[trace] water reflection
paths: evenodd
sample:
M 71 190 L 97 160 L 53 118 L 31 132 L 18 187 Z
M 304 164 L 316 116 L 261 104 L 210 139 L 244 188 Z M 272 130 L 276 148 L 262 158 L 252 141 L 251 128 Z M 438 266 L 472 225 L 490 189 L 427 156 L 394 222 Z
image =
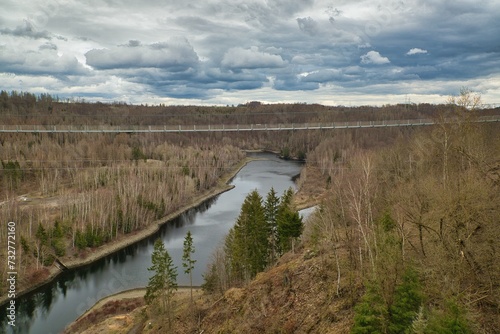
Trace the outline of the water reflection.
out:
M 151 264 L 151 256 L 154 241 L 158 238 L 162 238 L 178 270 L 178 285 L 188 285 L 189 279 L 182 269 L 182 252 L 184 238 L 188 230 L 192 232 L 195 249 L 194 258 L 197 262 L 193 271 L 193 284 L 198 285 L 202 284 L 202 275 L 210 260 L 213 249 L 220 243 L 223 237 L 233 225 L 245 196 L 255 188 L 264 196 L 272 186 L 280 196 L 286 188 L 294 185 L 290 179 L 300 171 L 300 164 L 294 162 L 278 160 L 273 155 L 258 155 L 271 159 L 264 161 L 254 161 L 243 168 L 232 181 L 233 189 L 205 202 L 198 207 L 187 211 L 176 219 L 163 226 L 157 234 L 127 247 L 122 250 L 85 267 L 65 272 L 55 281 L 16 301 L 17 308 L 16 328 L 6 327 L 6 307 L 0 307 L 0 332 L 8 329 L 7 333 L 41 333 L 45 334 L 58 333 L 69 323 L 78 317 L 100 299 L 114 293 L 124 290 L 147 285 L 150 273 L 146 270 Z

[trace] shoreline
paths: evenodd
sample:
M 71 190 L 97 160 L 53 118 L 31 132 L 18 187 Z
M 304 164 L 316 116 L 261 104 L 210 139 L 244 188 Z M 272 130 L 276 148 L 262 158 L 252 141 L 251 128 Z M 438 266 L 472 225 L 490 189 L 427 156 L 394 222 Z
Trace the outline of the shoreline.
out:
M 191 202 L 162 218 L 153 222 L 145 228 L 131 233 L 127 235 L 123 235 L 115 241 L 92 250 L 84 259 L 57 259 L 51 267 L 47 267 L 49 274 L 45 279 L 32 286 L 16 291 L 16 299 L 32 292 L 57 279 L 63 273 L 67 270 L 72 270 L 89 265 L 103 258 L 151 236 L 158 232 L 161 227 L 179 216 L 188 210 L 198 206 L 207 200 L 217 196 L 234 188 L 234 186 L 229 184 L 234 177 L 250 162 L 259 159 L 244 157 L 232 170 L 221 176 L 216 186 L 212 189 L 193 198 Z M 8 303 L 10 299 L 7 295 L 0 298 L 0 307 Z M 61 269 L 56 262 L 59 262 L 65 269 Z
M 147 287 L 137 287 L 139 288 L 134 288 L 117 292 L 113 294 L 104 297 L 95 302 L 95 304 L 88 309 L 81 315 L 70 324 L 76 323 L 79 320 L 93 311 L 97 310 L 105 304 L 110 301 L 144 297 L 146 293 Z M 178 286 L 174 293 L 189 292 L 191 287 L 189 286 Z M 202 289 L 200 286 L 192 286 L 193 291 Z
M 140 287 L 121 291 L 102 298 L 95 302 L 95 303 L 76 319 L 67 325 L 61 333 L 73 333 L 76 326 L 78 329 L 79 321 L 85 321 L 86 318 L 92 314 L 101 312 L 103 308 L 105 308 L 108 303 L 113 302 L 122 302 L 132 300 L 139 300 L 143 299 L 147 289 L 146 287 Z M 177 298 L 182 298 L 183 294 L 188 299 L 191 288 L 190 286 L 180 286 L 174 291 L 174 295 Z M 203 293 L 200 286 L 193 286 L 192 288 L 194 297 L 197 298 Z M 144 305 L 140 305 L 131 309 L 128 309 L 126 314 L 130 314 L 140 308 L 146 306 L 145 302 L 144 300 Z M 102 322 L 102 319 L 96 323 Z M 112 314 L 111 317 L 116 316 Z

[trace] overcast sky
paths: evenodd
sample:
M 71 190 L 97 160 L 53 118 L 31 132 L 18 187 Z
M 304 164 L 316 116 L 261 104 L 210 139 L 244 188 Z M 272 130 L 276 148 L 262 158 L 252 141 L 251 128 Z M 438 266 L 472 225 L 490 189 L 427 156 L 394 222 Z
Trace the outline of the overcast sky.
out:
M 417 0 L 387 1 L 355 0 L 197 0 L 34 0 L 0 0 L 0 89 L 54 94 L 64 98 L 83 98 L 90 101 L 121 101 L 130 103 L 201 104 L 237 104 L 255 100 L 266 102 L 302 102 L 332 105 L 352 105 L 415 102 L 443 103 L 448 95 L 456 95 L 463 86 L 482 94 L 483 102 L 500 104 L 500 0 Z

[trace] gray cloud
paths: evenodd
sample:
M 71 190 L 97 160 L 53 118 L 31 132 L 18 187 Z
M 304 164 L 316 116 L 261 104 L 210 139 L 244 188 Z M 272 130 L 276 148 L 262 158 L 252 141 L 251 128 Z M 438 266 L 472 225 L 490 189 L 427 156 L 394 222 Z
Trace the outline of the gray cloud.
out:
M 54 49 L 50 47 L 45 48 L 41 47 L 39 51 L 29 51 L 8 49 L 0 54 L 0 72 L 6 72 L 15 73 L 19 75 L 52 76 L 56 76 L 65 81 L 66 77 L 72 75 L 89 75 L 88 70 L 83 67 L 76 58 L 68 55 L 58 56 Z
M 230 93 L 232 98 L 246 100 L 250 90 L 257 99 L 260 92 L 270 99 L 282 101 L 281 96 L 294 91 L 311 97 L 311 102 L 330 88 L 344 94 L 392 94 L 400 92 L 393 87 L 405 86 L 405 94 L 430 94 L 423 87 L 433 87 L 439 92 L 462 86 L 480 90 L 484 96 L 500 96 L 495 90 L 500 84 L 500 46 L 498 39 L 500 32 L 500 2 L 492 0 L 486 0 L 479 4 L 474 0 L 451 2 L 423 0 L 380 1 L 376 3 L 366 0 L 347 1 L 313 0 L 302 1 L 276 0 L 208 0 L 200 2 L 146 0 L 138 2 L 132 0 L 92 1 L 92 5 L 86 2 L 48 0 L 49 10 L 12 0 L 3 0 L 10 14 L 0 13 L 0 72 L 24 75 L 23 82 L 49 82 L 53 93 L 63 95 L 60 90 L 97 96 L 105 89 L 109 98 L 126 96 L 135 101 L 146 95 L 162 98 L 216 100 Z M 6 89 L 19 89 L 12 80 Z
M 88 51 L 85 55 L 88 65 L 100 70 L 149 67 L 169 69 L 171 71 L 182 71 L 188 68 L 196 66 L 198 62 L 198 56 L 186 39 L 183 39 L 166 42 L 156 43 L 142 46 L 139 41 L 130 41 L 128 45 L 114 47 L 107 49 L 95 49 Z
M 317 34 L 318 32 L 318 25 L 316 21 L 310 17 L 305 17 L 307 18 L 297 18 L 297 22 L 300 29 L 302 31 L 312 36 Z
M 53 38 L 50 33 L 46 30 L 40 31 L 28 20 L 24 20 L 24 25 L 18 25 L 15 29 L 10 29 L 6 28 L 0 29 L 0 34 L 6 35 L 10 35 L 18 37 L 24 37 L 36 39 L 47 39 L 49 40 Z
M 39 46 L 39 50 L 58 50 L 57 45 L 56 45 L 52 43 L 48 42 L 44 44 Z

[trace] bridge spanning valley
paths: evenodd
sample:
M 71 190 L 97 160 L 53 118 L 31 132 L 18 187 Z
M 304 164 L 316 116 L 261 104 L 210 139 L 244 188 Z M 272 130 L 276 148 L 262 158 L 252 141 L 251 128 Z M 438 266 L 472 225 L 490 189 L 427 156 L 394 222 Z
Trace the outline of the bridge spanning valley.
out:
M 436 124 L 436 121 L 431 119 L 408 119 L 406 120 L 357 121 L 345 122 L 311 123 L 290 123 L 268 124 L 235 124 L 229 125 L 225 124 L 203 125 L 0 125 L 0 132 L 7 133 L 168 133 L 191 132 L 227 132 L 260 131 L 284 131 L 307 130 L 345 129 L 368 128 L 399 127 L 407 127 L 428 126 Z M 474 122 L 486 123 L 487 122 L 500 122 L 500 116 L 483 116 L 474 120 Z M 444 121 L 447 122 L 454 122 L 453 118 Z

